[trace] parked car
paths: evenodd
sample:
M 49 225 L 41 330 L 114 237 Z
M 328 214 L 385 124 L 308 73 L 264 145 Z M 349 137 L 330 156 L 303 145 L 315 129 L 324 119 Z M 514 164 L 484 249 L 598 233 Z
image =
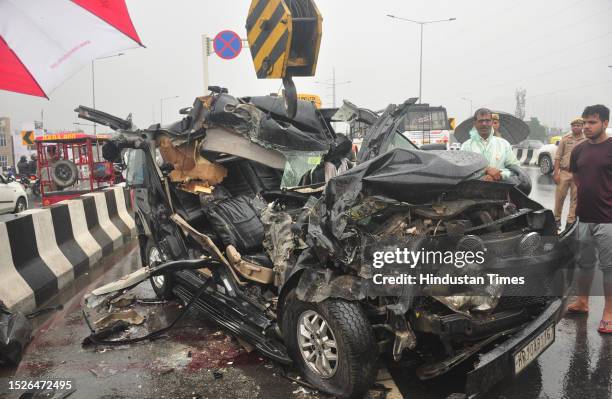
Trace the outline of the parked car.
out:
M 520 142 L 514 146 L 515 148 L 528 149 L 538 149 L 545 145 L 545 144 L 538 140 L 532 140 L 528 139 Z
M 554 168 L 554 160 L 557 149 L 561 139 L 564 136 L 554 136 L 554 143 L 552 138 L 551 140 L 551 144 L 543 145 L 539 149 L 534 155 L 533 159 L 537 159 L 537 164 L 540 170 L 541 174 L 545 175 L 549 175 L 553 172 Z M 606 134 L 610 137 L 612 137 L 612 128 L 606 129 Z
M 28 209 L 28 201 L 26 192 L 19 182 L 9 178 L 1 172 L 0 175 L 0 214 L 9 213 L 18 213 Z
M 559 140 L 553 144 L 547 144 L 540 147 L 537 153 L 534 153 L 533 159 L 537 159 L 537 164 L 539 168 L 541 174 L 548 175 L 552 173 L 554 168 L 554 161 L 555 155 L 559 144 Z
M 441 375 L 460 365 L 468 365 L 466 393 L 470 396 L 485 392 L 506 376 L 517 375 L 554 341 L 555 325 L 560 318 L 572 274 L 575 254 L 575 227 L 558 235 L 552 212 L 533 201 L 512 184 L 481 181 L 487 162 L 479 153 L 441 150 L 421 151 L 400 132 L 416 99 L 390 107 L 371 125 L 360 147 L 355 167 L 328 177 L 351 149 L 351 142 L 335 134 L 331 125 L 310 102 L 299 102 L 296 118 L 287 118 L 282 103 L 273 97 L 236 98 L 221 92 L 197 99 L 183 120 L 171 125 L 138 129 L 127 121 L 84 107 L 78 108 L 80 117 L 116 128 L 118 135 L 104 146 L 104 158 L 115 163 L 128 150 L 127 185 L 134 188 L 135 217 L 143 269 L 94 291 L 88 296 L 86 313 L 107 309 L 106 300 L 148 278 L 159 298 L 177 298 L 256 348 L 262 354 L 281 363 L 294 365 L 311 385 L 340 398 L 361 398 L 374 382 L 381 354 L 388 354 L 396 361 L 407 359 L 418 365 L 417 375 L 424 380 Z M 375 268 L 376 251 L 401 249 L 487 252 L 484 264 L 466 266 L 460 273 L 473 276 L 495 273 L 511 276 L 530 276 L 523 285 L 492 283 L 460 286 L 431 284 L 401 285 L 377 285 L 373 275 L 393 276 L 411 272 L 405 265 L 389 264 L 383 269 Z M 440 276 L 460 270 L 458 264 L 440 261 L 428 266 L 432 275 Z M 326 174 L 315 173 L 323 165 Z

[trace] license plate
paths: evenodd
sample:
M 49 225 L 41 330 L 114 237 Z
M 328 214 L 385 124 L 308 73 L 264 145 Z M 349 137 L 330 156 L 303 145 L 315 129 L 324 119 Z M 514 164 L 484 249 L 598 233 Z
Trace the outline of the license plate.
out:
M 515 375 L 517 375 L 532 362 L 547 348 L 555 341 L 555 325 L 553 324 L 544 330 L 544 331 L 534 338 L 520 350 L 514 354 Z

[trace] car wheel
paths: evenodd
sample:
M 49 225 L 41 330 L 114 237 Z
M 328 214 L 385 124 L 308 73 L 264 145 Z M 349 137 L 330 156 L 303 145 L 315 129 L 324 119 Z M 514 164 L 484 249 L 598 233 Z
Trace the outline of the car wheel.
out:
M 154 276 L 150 278 L 151 285 L 159 299 L 172 299 L 174 296 L 172 290 L 172 277 L 169 273 L 164 275 Z M 165 262 L 167 259 L 161 251 L 155 244 L 152 239 L 148 239 L 145 252 L 146 256 L 146 264 L 150 266 L 156 266 Z
M 339 299 L 328 299 L 320 303 L 313 303 L 300 301 L 293 290 L 288 296 L 283 308 L 282 329 L 284 339 L 291 357 L 308 382 L 326 392 L 341 398 L 362 398 L 375 381 L 378 355 L 377 346 L 371 326 L 359 304 Z
M 540 172 L 544 175 L 549 175 L 552 171 L 552 162 L 551 158 L 547 155 L 545 155 L 540 158 L 539 165 Z
M 27 208 L 27 202 L 25 198 L 21 197 L 17 200 L 14 211 L 15 214 L 25 211 Z

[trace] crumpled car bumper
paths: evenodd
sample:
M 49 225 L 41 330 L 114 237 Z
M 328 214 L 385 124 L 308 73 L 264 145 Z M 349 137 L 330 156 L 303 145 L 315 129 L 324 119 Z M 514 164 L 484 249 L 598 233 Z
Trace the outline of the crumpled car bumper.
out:
M 562 316 L 566 301 L 563 299 L 554 299 L 538 317 L 524 326 L 524 327 L 498 346 L 491 350 L 480 355 L 473 370 L 467 374 L 466 387 L 466 394 L 468 398 L 476 398 L 483 394 L 496 384 L 505 378 L 515 374 L 514 354 L 521 349 L 542 332 L 551 325 L 556 323 Z

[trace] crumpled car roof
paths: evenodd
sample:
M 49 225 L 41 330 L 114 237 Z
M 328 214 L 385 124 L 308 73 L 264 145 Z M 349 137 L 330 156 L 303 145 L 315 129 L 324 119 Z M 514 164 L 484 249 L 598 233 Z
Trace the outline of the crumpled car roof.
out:
M 311 102 L 299 101 L 297 115 L 292 121 L 285 116 L 281 97 L 264 96 L 260 97 L 248 97 L 241 99 L 226 94 L 222 94 L 215 98 L 209 113 L 204 116 L 207 123 L 217 126 L 232 129 L 265 147 L 283 151 L 313 151 L 328 152 L 335 138 L 331 129 L 319 114 Z

